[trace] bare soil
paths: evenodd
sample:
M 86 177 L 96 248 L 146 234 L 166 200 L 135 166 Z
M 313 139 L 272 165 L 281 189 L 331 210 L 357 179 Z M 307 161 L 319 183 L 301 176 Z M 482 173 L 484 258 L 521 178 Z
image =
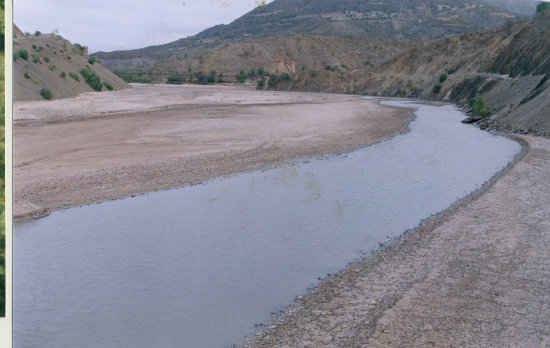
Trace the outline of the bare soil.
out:
M 14 106 L 14 214 L 16 218 L 43 215 L 50 210 L 122 197 L 144 192 L 180 186 L 219 176 L 308 156 L 346 151 L 375 142 L 404 130 L 411 116 L 409 112 L 384 106 L 357 96 L 259 91 L 250 88 L 223 86 L 202 86 L 134 85 L 132 89 L 113 92 L 87 93 L 77 97 L 47 101 L 16 102 Z
M 369 256 L 351 264 L 338 274 L 326 278 L 318 286 L 299 298 L 288 308 L 265 325 L 242 346 L 259 347 L 546 347 L 550 346 L 550 220 L 550 139 L 541 137 L 520 136 L 525 149 L 517 162 L 472 195 L 456 203 L 453 207 L 433 217 L 395 241 Z

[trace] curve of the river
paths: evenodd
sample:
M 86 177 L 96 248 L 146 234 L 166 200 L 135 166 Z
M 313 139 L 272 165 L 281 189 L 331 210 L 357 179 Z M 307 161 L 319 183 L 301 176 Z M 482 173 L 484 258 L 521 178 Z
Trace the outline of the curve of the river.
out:
M 452 106 L 436 107 L 402 102 L 386 103 L 417 108 L 408 133 L 343 155 L 285 164 L 269 170 L 249 172 L 192 186 L 55 212 L 45 218 L 14 225 L 14 347 L 221 347 L 237 342 L 258 323 L 269 319 L 270 313 L 286 305 L 328 273 L 336 272 L 371 248 L 414 227 L 423 219 L 450 206 L 454 202 L 475 190 L 508 164 L 521 149 L 518 143 L 459 122 L 465 116 Z

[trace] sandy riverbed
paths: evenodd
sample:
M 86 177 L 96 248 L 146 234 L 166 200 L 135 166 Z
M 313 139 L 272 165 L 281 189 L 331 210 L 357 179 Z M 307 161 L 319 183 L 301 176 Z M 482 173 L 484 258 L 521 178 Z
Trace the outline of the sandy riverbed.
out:
M 39 215 L 49 210 L 116 198 L 143 192 L 180 186 L 214 177 L 312 155 L 340 152 L 369 144 L 404 130 L 410 118 L 409 111 L 384 106 L 357 96 L 313 93 L 290 93 L 254 90 L 249 88 L 224 86 L 203 86 L 135 85 L 133 89 L 115 92 L 89 93 L 73 98 L 50 101 L 19 102 L 14 104 L 14 216 L 19 217 Z
M 543 347 L 550 346 L 550 218 L 550 138 L 520 136 L 524 143 L 524 151 L 516 163 L 481 189 L 444 212 L 430 219 L 403 237 L 370 256 L 354 263 L 338 274 L 327 278 L 270 322 L 243 345 L 258 347 Z

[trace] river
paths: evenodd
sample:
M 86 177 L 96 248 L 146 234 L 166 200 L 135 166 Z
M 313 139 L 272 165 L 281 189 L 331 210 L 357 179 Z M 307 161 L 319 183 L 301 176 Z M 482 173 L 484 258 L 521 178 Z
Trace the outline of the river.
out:
M 451 105 L 440 107 L 392 101 L 387 104 L 417 107 L 409 132 L 370 146 L 340 155 L 281 163 L 274 168 L 244 173 L 191 186 L 58 211 L 41 219 L 15 224 L 14 232 L 14 347 L 223 347 L 238 342 L 259 323 L 263 322 L 329 273 L 334 273 L 378 245 L 418 225 L 421 220 L 441 211 L 478 188 L 511 161 L 521 150 L 517 142 L 460 123 L 464 115 Z

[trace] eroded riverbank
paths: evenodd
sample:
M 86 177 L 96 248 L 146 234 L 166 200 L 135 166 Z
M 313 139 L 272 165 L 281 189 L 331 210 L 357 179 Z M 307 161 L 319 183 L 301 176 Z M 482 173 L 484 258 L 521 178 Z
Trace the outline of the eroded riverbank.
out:
M 48 101 L 16 103 L 14 107 L 14 214 L 16 218 L 43 214 L 49 210 L 123 197 L 139 193 L 181 186 L 219 176 L 317 154 L 337 153 L 370 144 L 405 130 L 412 114 L 407 110 L 391 108 L 357 96 L 311 93 L 266 92 L 236 87 L 139 85 L 130 90 L 107 93 L 90 93 L 73 98 Z
M 550 342 L 550 256 L 548 249 L 550 238 L 550 139 L 541 137 L 519 136 L 524 145 L 523 153 L 512 166 L 496 177 L 483 188 L 450 208 L 426 221 L 406 235 L 368 257 L 351 264 L 343 271 L 324 280 L 316 288 L 297 299 L 295 303 L 269 322 L 243 345 L 257 347 L 351 347 L 405 346 L 414 347 L 439 346 L 548 346 Z

